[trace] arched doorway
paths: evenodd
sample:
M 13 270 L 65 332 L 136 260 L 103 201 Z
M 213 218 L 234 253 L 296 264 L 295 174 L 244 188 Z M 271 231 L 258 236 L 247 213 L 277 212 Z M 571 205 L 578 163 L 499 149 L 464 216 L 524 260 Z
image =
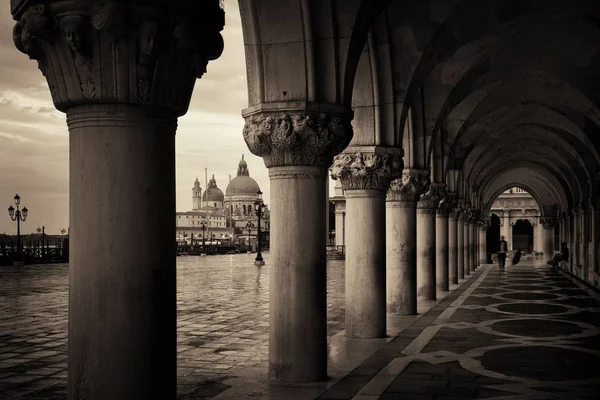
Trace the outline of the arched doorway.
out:
M 533 247 L 533 227 L 530 221 L 526 219 L 520 219 L 515 222 L 512 228 L 513 232 L 512 239 L 512 248 L 515 250 L 519 249 L 524 252 L 528 253 L 532 251 Z
M 499 243 L 500 239 L 500 218 L 496 214 L 492 214 L 491 219 L 491 224 L 488 228 L 486 234 L 486 250 L 487 254 L 496 253 L 498 252 Z

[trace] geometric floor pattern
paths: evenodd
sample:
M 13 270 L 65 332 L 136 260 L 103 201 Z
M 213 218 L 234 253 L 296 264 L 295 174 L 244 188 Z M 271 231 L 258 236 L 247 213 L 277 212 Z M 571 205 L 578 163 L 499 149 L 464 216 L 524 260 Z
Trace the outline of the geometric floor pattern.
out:
M 526 262 L 501 272 L 497 267 L 487 266 L 479 269 L 472 284 L 441 302 L 438 308 L 429 311 L 427 320 L 418 320 L 412 330 L 403 332 L 366 363 L 369 369 L 361 367 L 349 375 L 355 380 L 341 381 L 318 398 L 325 399 L 495 399 L 499 400 L 544 399 L 600 399 L 600 304 L 597 294 L 583 290 L 561 274 L 550 271 L 547 265 L 535 266 Z
M 355 399 L 496 399 L 500 400 L 543 399 L 600 399 L 600 296 L 589 290 L 585 290 L 560 273 L 550 271 L 547 265 L 535 265 L 526 261 L 503 272 L 494 266 L 483 266 L 467 281 L 365 360 L 343 378 L 323 385 L 297 385 L 298 389 L 317 388 L 320 395 L 294 395 L 294 388 L 272 385 L 260 392 L 228 395 L 231 379 L 265 380 L 267 369 L 268 328 L 268 267 L 257 268 L 252 265 L 253 255 L 199 257 L 178 257 L 178 398 L 182 400 L 218 398 Z M 67 265 L 0 268 L 0 400 L 66 399 L 66 371 Z M 343 330 L 344 310 L 344 277 L 343 260 L 328 263 L 328 335 L 332 336 Z

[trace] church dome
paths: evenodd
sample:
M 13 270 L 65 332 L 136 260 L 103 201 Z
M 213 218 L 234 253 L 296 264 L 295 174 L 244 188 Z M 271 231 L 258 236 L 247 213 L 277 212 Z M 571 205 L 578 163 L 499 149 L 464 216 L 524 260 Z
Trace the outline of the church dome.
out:
M 213 174 L 212 179 L 208 182 L 208 186 L 202 195 L 202 201 L 211 202 L 224 202 L 224 195 L 222 191 L 217 187 L 215 178 Z
M 243 154 L 238 166 L 237 175 L 229 184 L 226 189 L 226 196 L 256 196 L 258 191 L 260 191 L 260 187 L 254 179 L 249 176 L 249 171 L 245 160 Z

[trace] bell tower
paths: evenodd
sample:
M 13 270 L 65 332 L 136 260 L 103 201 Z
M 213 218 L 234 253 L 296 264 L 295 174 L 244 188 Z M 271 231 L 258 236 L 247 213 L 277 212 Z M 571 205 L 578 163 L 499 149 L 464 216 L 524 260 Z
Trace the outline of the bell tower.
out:
M 202 190 L 198 179 L 197 176 L 192 190 L 193 192 L 193 211 L 197 211 L 201 209 L 201 194 Z

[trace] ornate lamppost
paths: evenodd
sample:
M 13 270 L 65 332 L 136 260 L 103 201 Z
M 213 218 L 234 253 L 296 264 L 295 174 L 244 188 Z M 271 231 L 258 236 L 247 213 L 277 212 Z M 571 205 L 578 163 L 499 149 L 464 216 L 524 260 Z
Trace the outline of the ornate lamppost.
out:
M 45 256 L 45 226 L 40 227 L 37 228 L 37 232 L 42 234 L 41 255 L 42 260 L 44 260 Z
M 11 204 L 8 209 L 9 215 L 12 220 L 17 222 L 17 260 L 15 260 L 15 265 L 22 265 L 20 261 L 21 251 L 20 225 L 20 223 L 25 221 L 27 217 L 28 213 L 27 207 L 24 207 L 21 212 L 20 207 L 20 197 L 17 193 L 14 197 L 14 202 L 16 206 L 16 210 Z
M 202 216 L 200 224 L 202 228 L 202 247 L 201 254 L 205 253 L 205 234 L 207 226 L 206 217 L 204 216 Z
M 248 221 L 246 225 L 246 227 L 248 230 L 248 248 L 247 253 L 251 253 L 252 252 L 251 249 L 251 230 L 254 226 L 254 224 L 250 221 Z
M 254 204 L 255 211 L 258 218 L 257 229 L 257 255 L 255 259 L 255 265 L 264 265 L 265 263 L 262 257 L 261 250 L 261 217 L 265 214 L 266 208 L 262 198 L 262 193 L 260 190 L 257 192 L 258 198 Z

